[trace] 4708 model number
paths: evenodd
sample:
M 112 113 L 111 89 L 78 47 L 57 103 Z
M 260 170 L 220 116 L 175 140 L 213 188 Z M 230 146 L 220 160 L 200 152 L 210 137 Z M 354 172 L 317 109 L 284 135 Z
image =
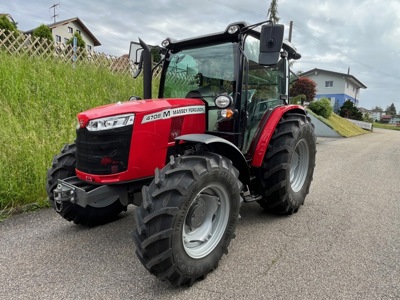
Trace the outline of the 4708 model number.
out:
M 172 117 L 185 115 L 200 114 L 204 114 L 205 112 L 205 106 L 186 106 L 188 107 L 183 107 L 172 109 L 163 110 L 163 111 L 150 114 L 144 116 L 142 120 L 142 124 L 163 119 L 167 119 Z

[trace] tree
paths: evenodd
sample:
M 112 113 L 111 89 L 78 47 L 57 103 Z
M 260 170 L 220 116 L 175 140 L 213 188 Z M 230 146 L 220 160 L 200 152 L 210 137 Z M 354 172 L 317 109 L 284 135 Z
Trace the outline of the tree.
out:
M 293 97 L 300 95 L 305 95 L 307 101 L 311 102 L 314 98 L 316 94 L 316 83 L 312 80 L 306 77 L 301 77 L 296 81 L 292 85 L 290 89 L 290 96 Z
M 342 117 L 351 119 L 356 120 L 360 120 L 360 122 L 363 118 L 363 116 L 361 112 L 355 107 L 353 102 L 350 100 L 346 100 L 339 110 L 339 115 Z
M 12 22 L 5 16 L 1 16 L 0 19 L 0 29 L 4 29 L 9 31 L 12 32 L 17 32 L 17 28 L 16 23 Z
M 12 22 L 4 15 L 0 17 L 0 29 L 4 29 L 5 31 L 4 33 L 0 34 L 0 40 L 3 40 L 10 35 L 14 38 L 14 39 L 18 37 L 19 33 L 18 32 L 17 26 L 15 22 Z M 7 46 L 11 44 L 13 41 L 13 39 L 6 41 L 5 45 Z
M 371 110 L 375 110 L 378 111 L 383 112 L 383 110 L 380 106 L 376 106 Z
M 274 24 L 278 23 L 280 19 L 278 15 L 278 0 L 271 0 L 271 2 L 270 6 L 268 10 L 267 17 L 267 19 L 271 20 L 273 24 Z
M 43 39 L 46 39 L 50 41 L 53 41 L 53 38 L 52 33 L 49 27 L 43 24 L 41 25 L 33 31 L 33 36 L 36 37 Z
M 397 112 L 396 108 L 393 102 L 391 105 L 387 107 L 385 113 L 388 115 L 394 116 L 398 113 Z
M 85 49 L 86 45 L 86 44 L 81 35 L 77 32 L 75 32 L 72 38 L 69 39 L 66 44 L 69 45 L 73 46 L 73 40 L 75 36 L 77 39 L 77 47 L 80 48 Z
M 160 47 L 158 46 L 152 46 L 150 50 L 151 50 L 151 54 L 153 61 L 153 63 L 158 63 L 161 59 L 162 58 L 160 52 Z

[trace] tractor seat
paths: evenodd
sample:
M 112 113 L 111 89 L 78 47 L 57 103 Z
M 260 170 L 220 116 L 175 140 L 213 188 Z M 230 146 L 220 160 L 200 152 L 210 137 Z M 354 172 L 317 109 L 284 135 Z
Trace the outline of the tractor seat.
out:
M 197 90 L 191 90 L 193 91 L 189 91 L 186 96 L 185 98 L 202 98 L 201 93 Z

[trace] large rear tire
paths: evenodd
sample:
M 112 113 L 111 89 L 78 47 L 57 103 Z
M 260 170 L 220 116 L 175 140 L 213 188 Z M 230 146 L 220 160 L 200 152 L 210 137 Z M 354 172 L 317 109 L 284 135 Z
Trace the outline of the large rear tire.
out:
M 59 214 L 68 221 L 72 221 L 76 224 L 80 224 L 88 226 L 92 226 L 104 224 L 113 220 L 123 211 L 126 211 L 127 207 L 121 204 L 118 196 L 113 197 L 87 206 L 85 208 L 69 202 L 58 202 L 54 200 L 53 191 L 57 185 L 59 179 L 64 179 L 75 175 L 76 157 L 75 159 L 76 145 L 74 144 L 68 144 L 63 147 L 60 154 L 54 156 L 51 167 L 47 172 L 47 178 L 46 189 L 50 203 L 57 213 Z
M 258 202 L 265 210 L 279 214 L 291 214 L 297 212 L 299 208 L 304 202 L 312 180 L 315 164 L 316 151 L 314 127 L 307 116 L 299 113 L 289 112 L 282 117 L 271 139 L 260 170 L 260 178 L 263 198 Z
M 192 285 L 196 280 L 205 278 L 208 273 L 216 268 L 222 255 L 227 253 L 227 248 L 234 235 L 239 213 L 241 184 L 238 178 L 238 172 L 230 160 L 214 153 L 204 152 L 196 155 L 173 158 L 161 171 L 157 170 L 153 182 L 142 189 L 143 201 L 142 205 L 136 209 L 136 229 L 134 233 L 134 239 L 136 246 L 136 253 L 145 268 L 162 280 L 170 282 L 173 286 L 186 285 Z

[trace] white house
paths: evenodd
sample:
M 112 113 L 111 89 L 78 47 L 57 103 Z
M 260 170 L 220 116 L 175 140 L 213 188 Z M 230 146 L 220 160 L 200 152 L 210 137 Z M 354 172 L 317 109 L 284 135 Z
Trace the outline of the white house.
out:
M 58 43 L 66 43 L 76 32 L 80 34 L 86 45 L 87 51 L 92 51 L 94 47 L 102 45 L 100 42 L 93 34 L 84 24 L 78 17 L 69 19 L 50 24 L 46 25 L 51 29 L 54 41 Z M 24 32 L 31 35 L 34 29 Z
M 382 109 L 377 108 L 370 110 L 371 114 L 371 118 L 375 121 L 380 121 L 382 116 L 383 114 L 384 116 L 384 113 Z
M 300 77 L 306 77 L 312 79 L 316 83 L 317 87 L 316 99 L 327 98 L 331 100 L 331 104 L 336 114 L 345 101 L 350 100 L 357 106 L 358 106 L 360 99 L 360 89 L 366 89 L 367 87 L 356 78 L 348 73 L 340 73 L 327 70 L 319 69 L 316 68 L 300 74 Z

